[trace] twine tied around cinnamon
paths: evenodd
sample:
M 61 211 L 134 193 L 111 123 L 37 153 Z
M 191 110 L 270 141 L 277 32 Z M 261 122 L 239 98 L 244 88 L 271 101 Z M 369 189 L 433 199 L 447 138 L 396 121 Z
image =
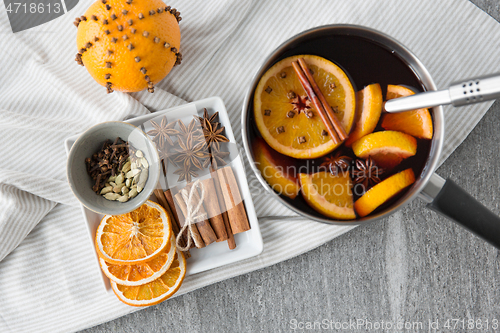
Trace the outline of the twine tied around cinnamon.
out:
M 205 197 L 205 189 L 203 183 L 198 179 L 194 181 L 189 190 L 183 189 L 180 191 L 187 208 L 187 213 L 185 217 L 185 222 L 178 234 L 176 238 L 176 247 L 181 251 L 186 251 L 190 249 L 192 244 L 192 238 L 194 223 L 207 219 L 207 213 L 200 213 L 201 208 Z M 180 246 L 183 233 L 187 230 L 187 243 L 185 247 Z M 199 187 L 200 193 L 198 202 L 192 202 L 196 199 L 192 198 Z

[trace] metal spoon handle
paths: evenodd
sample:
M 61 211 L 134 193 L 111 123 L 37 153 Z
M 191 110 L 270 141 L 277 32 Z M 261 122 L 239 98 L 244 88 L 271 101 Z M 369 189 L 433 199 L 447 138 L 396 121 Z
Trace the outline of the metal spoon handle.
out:
M 489 75 L 461 81 L 454 83 L 446 90 L 424 92 L 409 96 L 390 100 L 385 103 L 385 111 L 393 113 L 400 112 L 433 106 L 451 104 L 454 106 L 462 106 L 500 98 L 500 73 Z

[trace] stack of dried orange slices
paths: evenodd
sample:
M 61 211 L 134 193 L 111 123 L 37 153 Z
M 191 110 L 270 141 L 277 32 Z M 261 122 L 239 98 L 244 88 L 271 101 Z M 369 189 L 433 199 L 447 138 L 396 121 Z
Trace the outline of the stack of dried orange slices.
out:
M 171 226 L 171 217 L 161 206 L 154 202 L 148 201 L 139 208 L 129 213 L 120 215 L 105 215 L 97 229 L 95 244 L 101 268 L 105 274 L 111 281 L 111 287 L 118 298 L 124 303 L 134 306 L 147 306 L 156 304 L 165 300 L 173 295 L 180 287 L 184 279 L 186 271 L 186 261 L 183 253 L 176 249 L 174 237 Z

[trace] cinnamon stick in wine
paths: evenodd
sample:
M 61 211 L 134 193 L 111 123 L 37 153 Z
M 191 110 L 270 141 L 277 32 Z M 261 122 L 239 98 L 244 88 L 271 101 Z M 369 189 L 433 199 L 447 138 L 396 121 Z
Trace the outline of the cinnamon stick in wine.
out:
M 250 226 L 242 198 L 238 186 L 237 182 L 232 169 L 229 165 L 225 167 L 217 170 L 225 203 L 232 232 L 235 234 L 249 230 Z
M 340 142 L 340 139 L 336 132 L 334 127 L 326 113 L 319 99 L 314 92 L 314 91 L 308 82 L 307 78 L 298 63 L 294 61 L 292 65 L 297 75 L 302 86 L 306 92 L 309 98 L 314 105 L 317 110 L 320 117 L 325 126 L 327 131 L 329 134 L 332 141 L 336 144 Z
M 235 249 L 236 245 L 234 238 L 233 232 L 232 232 L 227 211 L 222 192 L 220 180 L 217 172 L 212 166 L 210 168 L 211 175 L 214 181 L 214 185 L 216 192 L 221 211 L 222 211 L 222 216 L 226 230 L 228 238 L 228 246 L 230 250 Z
M 327 115 L 335 129 L 336 132 L 341 141 L 343 141 L 347 138 L 347 134 L 344 129 L 342 125 L 335 115 L 331 107 L 324 96 L 319 87 L 315 81 L 305 61 L 303 58 L 299 58 L 298 62 L 304 73 L 308 81 L 314 92 L 319 99 L 322 105 L 325 110 Z
M 174 197 L 175 201 L 182 212 L 183 216 L 183 217 L 180 221 L 182 225 L 183 227 L 185 222 L 185 217 L 187 214 L 187 208 L 186 204 L 183 199 L 181 193 L 177 193 Z M 200 234 L 196 225 L 197 224 L 193 224 L 192 227 L 192 238 L 196 247 L 201 248 L 205 247 L 205 244 Z
M 210 223 L 217 237 L 217 242 L 223 241 L 228 239 L 228 237 L 222 214 L 213 179 L 212 178 L 208 178 L 202 181 L 201 181 L 205 189 L 204 206 L 209 218 Z

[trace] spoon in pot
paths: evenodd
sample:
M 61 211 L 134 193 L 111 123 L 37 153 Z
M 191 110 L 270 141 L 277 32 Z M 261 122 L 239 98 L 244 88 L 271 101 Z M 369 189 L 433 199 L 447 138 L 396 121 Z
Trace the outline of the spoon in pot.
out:
M 387 112 L 394 113 L 442 105 L 452 104 L 454 107 L 483 102 L 500 98 L 500 73 L 484 76 L 473 79 L 465 80 L 451 84 L 449 88 L 445 90 L 422 92 L 410 96 L 398 98 L 390 100 L 385 103 L 385 109 Z

